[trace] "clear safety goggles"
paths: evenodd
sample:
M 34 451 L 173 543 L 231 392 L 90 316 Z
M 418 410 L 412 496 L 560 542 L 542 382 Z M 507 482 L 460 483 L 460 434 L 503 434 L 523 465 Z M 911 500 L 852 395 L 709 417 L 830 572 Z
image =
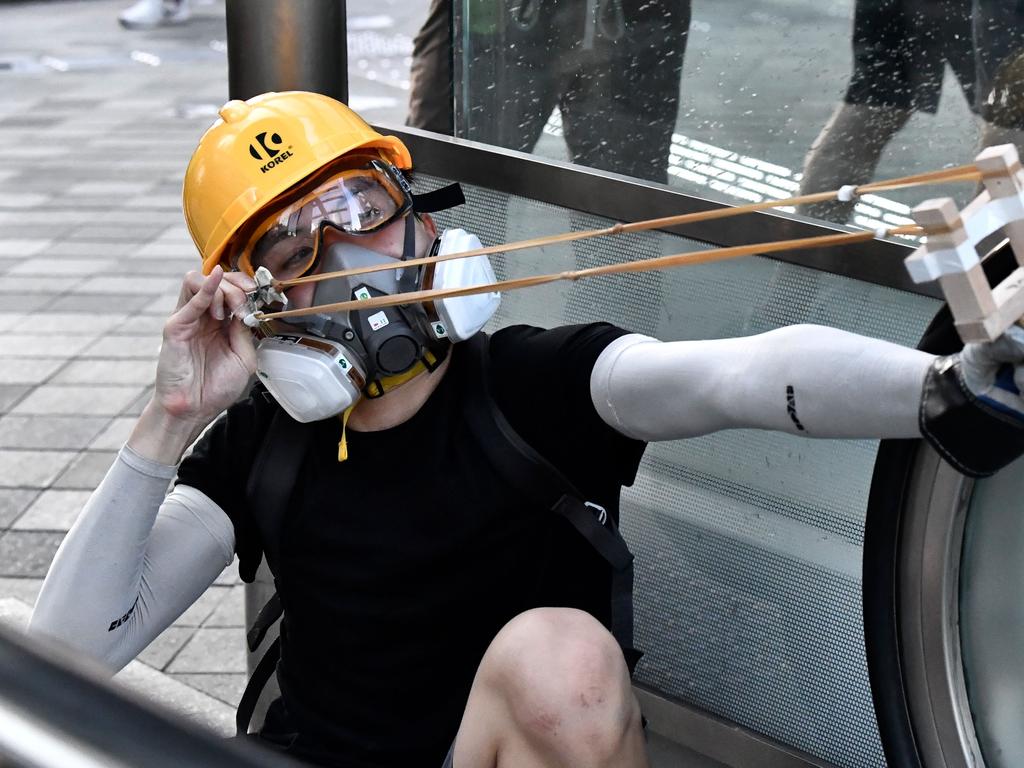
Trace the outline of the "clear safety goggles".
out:
M 252 275 L 261 266 L 266 267 L 277 280 L 287 280 L 303 276 L 316 266 L 324 230 L 331 227 L 350 235 L 363 235 L 378 231 L 411 211 L 413 203 L 410 188 L 398 168 L 375 158 L 353 158 L 352 166 L 343 168 L 332 167 L 327 175 L 316 178 L 277 201 L 253 226 L 240 232 L 229 249 L 229 262 L 234 268 Z

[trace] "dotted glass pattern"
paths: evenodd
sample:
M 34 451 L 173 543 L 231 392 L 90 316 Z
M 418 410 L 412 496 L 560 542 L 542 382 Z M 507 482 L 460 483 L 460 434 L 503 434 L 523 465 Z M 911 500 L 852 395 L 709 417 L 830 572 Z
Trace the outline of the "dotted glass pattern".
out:
M 864 648 L 860 578 L 865 513 L 877 446 L 875 441 L 810 440 L 763 431 L 737 430 L 694 439 L 649 445 L 635 485 L 623 493 L 622 529 L 636 556 L 636 644 L 647 653 L 637 669 L 637 680 L 669 695 L 844 768 L 873 768 L 885 765 L 872 705 Z M 936 300 L 761 257 L 755 257 L 656 273 L 608 277 L 506 293 L 492 327 L 524 322 L 543 326 L 606 320 L 633 331 L 671 340 L 750 335 L 793 323 L 817 323 L 914 346 L 940 305 Z M 464 187 L 468 205 L 434 215 L 440 227 L 460 226 L 477 234 L 485 245 L 562 232 L 608 226 L 611 220 L 476 187 Z M 708 245 L 663 233 L 641 233 L 546 247 L 492 258 L 500 279 L 702 249 Z M 419 191 L 436 188 L 443 180 L 420 176 L 415 180 Z

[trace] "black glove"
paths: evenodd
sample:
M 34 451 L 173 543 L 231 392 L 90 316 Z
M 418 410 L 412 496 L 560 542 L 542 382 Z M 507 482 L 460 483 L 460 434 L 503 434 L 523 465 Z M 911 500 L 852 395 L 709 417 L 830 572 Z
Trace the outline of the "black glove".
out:
M 926 376 L 919 416 L 922 435 L 957 470 L 970 477 L 984 477 L 992 474 L 1024 453 L 1024 400 L 1021 396 L 1024 383 L 1024 329 L 1014 325 L 995 342 L 966 345 L 960 354 L 935 359 Z

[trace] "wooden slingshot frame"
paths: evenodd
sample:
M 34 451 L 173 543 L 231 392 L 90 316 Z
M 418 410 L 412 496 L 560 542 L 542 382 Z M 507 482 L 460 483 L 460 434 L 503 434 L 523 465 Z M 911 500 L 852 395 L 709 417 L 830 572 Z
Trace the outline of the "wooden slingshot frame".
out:
M 603 275 L 650 271 L 778 252 L 852 244 L 889 236 L 928 235 L 928 241 L 905 261 L 915 283 L 939 279 L 955 316 L 957 329 L 965 341 L 992 340 L 1024 314 L 1024 176 L 1015 147 L 1007 145 L 988 148 L 971 164 L 784 199 L 628 223 L 619 223 L 600 229 L 557 234 L 451 254 L 392 262 L 337 272 L 316 274 L 288 280 L 276 280 L 266 272 L 258 289 L 250 294 L 250 312 L 243 320 L 252 327 L 271 320 L 358 309 L 363 310 L 530 287 Z M 275 292 L 301 284 L 496 253 L 503 253 L 596 237 L 611 236 L 742 215 L 751 212 L 836 199 L 851 200 L 861 195 L 904 188 L 961 181 L 985 184 L 985 191 L 960 213 L 951 199 L 927 201 L 913 210 L 914 225 L 710 249 L 507 280 L 491 284 L 439 290 L 423 290 L 266 313 L 260 309 Z M 978 241 L 1001 229 L 1008 234 L 1021 267 L 993 290 L 987 285 L 976 248 Z
M 924 230 L 927 240 L 905 262 L 911 277 L 917 283 L 938 280 L 952 312 L 957 331 L 964 343 L 993 341 L 1024 315 L 1024 174 L 1016 148 L 1012 144 L 988 147 L 977 156 L 975 163 L 981 173 L 984 190 L 960 212 L 951 198 L 929 199 L 913 209 L 912 217 Z M 997 286 L 991 287 L 983 271 L 983 260 L 977 249 L 978 244 L 991 235 L 1001 231 L 1007 236 L 1019 266 Z

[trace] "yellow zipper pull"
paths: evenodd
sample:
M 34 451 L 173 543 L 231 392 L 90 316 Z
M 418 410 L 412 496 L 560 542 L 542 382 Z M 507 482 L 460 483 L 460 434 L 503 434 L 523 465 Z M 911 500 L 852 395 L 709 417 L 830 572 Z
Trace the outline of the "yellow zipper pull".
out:
M 356 404 L 355 402 L 343 412 L 342 421 L 343 426 L 341 438 L 338 447 L 338 463 L 343 462 L 347 460 L 348 456 L 348 450 L 346 433 L 347 425 L 350 415 Z

